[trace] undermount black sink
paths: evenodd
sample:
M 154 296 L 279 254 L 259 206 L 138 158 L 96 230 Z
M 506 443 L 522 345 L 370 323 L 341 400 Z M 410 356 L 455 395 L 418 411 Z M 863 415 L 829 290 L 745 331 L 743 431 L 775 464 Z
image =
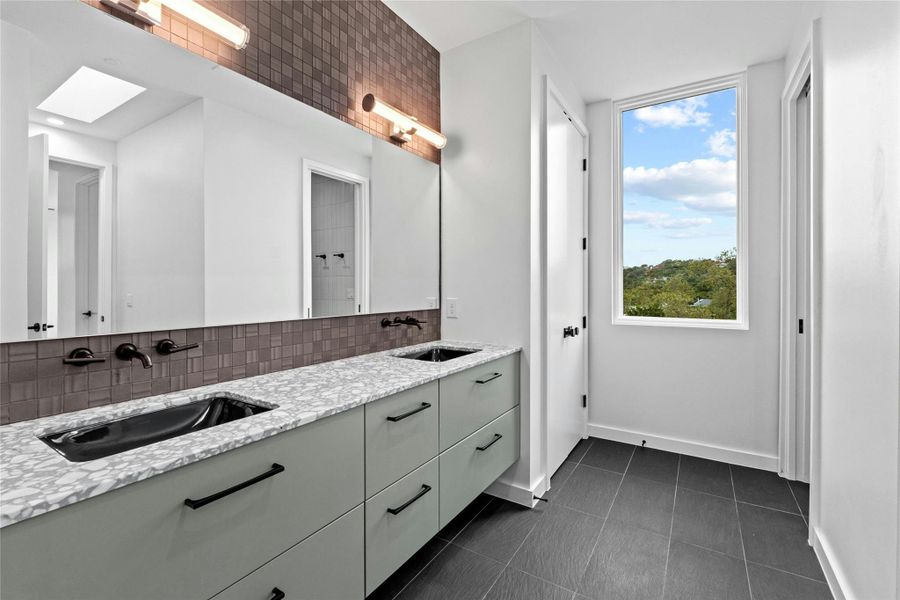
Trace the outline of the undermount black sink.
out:
M 271 410 L 270 408 L 253 404 L 230 397 L 220 395 L 206 399 L 112 421 L 77 428 L 45 435 L 39 438 L 71 462 L 83 462 L 105 457 L 150 444 L 219 425 Z
M 428 362 L 443 362 L 481 351 L 479 350 L 472 350 L 456 349 L 440 347 L 436 347 L 425 351 L 419 351 L 399 356 L 404 358 Z

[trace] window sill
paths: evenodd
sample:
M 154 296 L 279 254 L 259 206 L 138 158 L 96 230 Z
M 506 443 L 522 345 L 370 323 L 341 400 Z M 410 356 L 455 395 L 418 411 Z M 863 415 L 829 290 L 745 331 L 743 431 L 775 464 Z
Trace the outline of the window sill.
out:
M 613 325 L 623 325 L 657 327 L 694 328 L 709 329 L 742 330 L 749 330 L 749 323 L 745 320 L 690 319 L 685 318 L 644 317 L 630 316 L 615 316 L 612 321 Z

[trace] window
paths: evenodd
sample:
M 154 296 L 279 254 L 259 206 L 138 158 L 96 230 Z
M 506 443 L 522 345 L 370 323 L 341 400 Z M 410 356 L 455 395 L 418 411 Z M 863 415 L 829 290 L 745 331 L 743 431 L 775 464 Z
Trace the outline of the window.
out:
M 614 106 L 614 213 L 613 323 L 618 324 L 653 325 L 747 329 L 746 272 L 746 193 L 744 79 L 742 74 L 616 102 Z

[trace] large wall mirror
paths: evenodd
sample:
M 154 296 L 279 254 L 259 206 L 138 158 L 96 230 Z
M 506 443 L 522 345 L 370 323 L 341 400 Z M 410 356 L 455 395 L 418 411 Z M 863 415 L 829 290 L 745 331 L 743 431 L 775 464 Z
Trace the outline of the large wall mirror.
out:
M 439 166 L 90 7 L 74 2 L 2 2 L 2 207 L 2 280 L 0 284 L 0 341 L 10 341 L 436 308 L 439 271 Z

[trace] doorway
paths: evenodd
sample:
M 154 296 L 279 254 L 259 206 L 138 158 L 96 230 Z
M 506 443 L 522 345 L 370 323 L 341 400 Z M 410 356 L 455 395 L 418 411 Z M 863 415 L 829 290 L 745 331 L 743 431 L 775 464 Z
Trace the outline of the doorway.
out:
M 546 241 L 545 268 L 546 293 L 545 352 L 545 370 L 547 478 L 557 470 L 585 434 L 587 407 L 587 366 L 588 348 L 586 331 L 587 317 L 587 129 L 569 108 L 549 79 L 545 77 L 545 134 L 544 138 Z

